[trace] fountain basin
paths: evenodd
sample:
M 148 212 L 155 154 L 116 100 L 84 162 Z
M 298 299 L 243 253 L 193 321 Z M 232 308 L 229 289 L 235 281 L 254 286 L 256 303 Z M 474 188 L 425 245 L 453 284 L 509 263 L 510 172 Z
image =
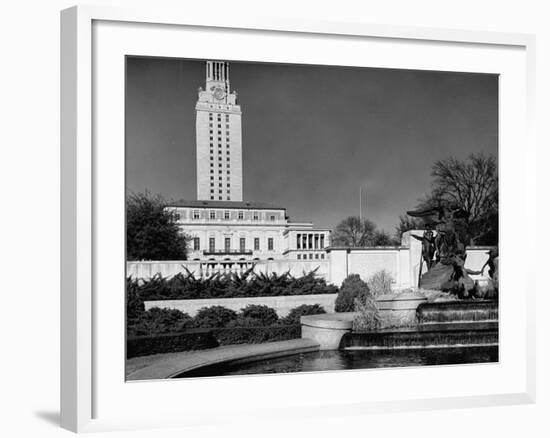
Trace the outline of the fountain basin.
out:
M 385 349 L 418 348 L 465 347 L 498 346 L 498 322 L 488 322 L 448 323 L 424 325 L 408 328 L 400 328 L 385 330 L 381 330 L 365 333 L 348 333 L 342 338 L 341 348 L 348 349 Z
M 426 296 L 418 292 L 408 290 L 398 294 L 381 295 L 376 298 L 376 302 L 383 322 L 383 327 L 391 327 L 408 325 L 412 325 L 416 323 L 416 312 L 418 307 L 428 302 Z
M 320 345 L 320 350 L 335 350 L 339 348 L 343 336 L 347 333 L 351 332 L 353 320 L 356 314 L 355 312 L 344 312 L 340 313 L 328 313 L 324 314 L 303 316 L 300 318 L 301 324 L 301 337 L 315 341 Z

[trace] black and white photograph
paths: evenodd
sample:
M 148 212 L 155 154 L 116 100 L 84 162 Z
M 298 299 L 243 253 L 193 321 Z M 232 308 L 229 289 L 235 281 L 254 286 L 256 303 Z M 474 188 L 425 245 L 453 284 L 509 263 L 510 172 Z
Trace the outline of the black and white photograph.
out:
M 127 56 L 125 76 L 126 256 L 126 375 L 128 381 L 350 370 L 488 363 L 499 363 L 499 76 L 495 74 L 236 61 Z

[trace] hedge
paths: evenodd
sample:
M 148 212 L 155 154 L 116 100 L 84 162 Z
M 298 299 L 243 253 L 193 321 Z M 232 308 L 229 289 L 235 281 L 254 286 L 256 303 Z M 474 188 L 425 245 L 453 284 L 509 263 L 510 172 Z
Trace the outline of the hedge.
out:
M 297 325 L 277 325 L 253 327 L 232 327 L 220 329 L 216 329 L 212 332 L 220 345 L 243 344 L 255 344 L 259 343 L 280 341 L 301 338 L 301 325 Z
M 321 305 L 317 304 L 310 305 L 304 304 L 291 309 L 287 316 L 281 319 L 281 323 L 286 324 L 300 324 L 300 316 L 322 314 L 326 313 L 325 309 Z
M 279 275 L 275 273 L 270 274 L 256 273 L 251 268 L 243 274 L 234 273 L 224 274 L 217 273 L 210 276 L 195 277 L 192 272 L 180 273 L 170 278 L 163 277 L 158 274 L 148 280 L 127 278 L 127 289 L 129 297 L 137 297 L 143 301 L 183 299 L 230 298 L 245 297 L 283 296 L 321 294 L 330 294 L 338 292 L 338 287 L 327 284 L 325 280 L 316 275 L 316 270 L 310 272 L 299 277 L 294 277 L 288 272 Z
M 167 353 L 214 348 L 221 345 L 242 344 L 252 344 L 297 339 L 301 337 L 301 325 L 277 325 L 254 327 L 234 327 L 215 329 L 189 329 L 182 333 L 162 335 L 142 336 L 127 339 L 127 358 L 163 353 Z
M 127 350 L 126 354 L 128 359 L 133 357 L 164 353 L 176 352 L 214 348 L 219 346 L 219 343 L 214 336 L 212 330 L 198 329 L 189 329 L 184 332 L 175 334 L 144 336 L 140 336 L 127 339 Z

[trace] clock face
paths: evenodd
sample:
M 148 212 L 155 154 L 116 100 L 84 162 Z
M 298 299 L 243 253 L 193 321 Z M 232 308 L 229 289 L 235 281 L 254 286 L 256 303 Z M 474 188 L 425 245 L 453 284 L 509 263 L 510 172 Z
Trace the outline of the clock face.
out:
M 215 98 L 219 100 L 222 99 L 225 95 L 225 93 L 223 89 L 219 87 L 218 87 L 214 90 L 213 94 Z

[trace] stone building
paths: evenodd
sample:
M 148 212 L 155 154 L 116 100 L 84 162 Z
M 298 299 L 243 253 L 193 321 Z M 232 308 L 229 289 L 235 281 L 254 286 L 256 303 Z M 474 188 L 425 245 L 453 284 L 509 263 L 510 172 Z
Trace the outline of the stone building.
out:
M 330 230 L 314 228 L 312 222 L 291 222 L 284 207 L 276 206 L 263 202 L 243 201 L 242 137 L 241 132 L 241 107 L 237 103 L 237 94 L 230 87 L 228 62 L 207 61 L 205 89 L 199 88 L 196 110 L 197 194 L 197 200 L 182 200 L 169 206 L 178 214 L 180 229 L 191 237 L 188 259 L 192 261 L 204 261 L 224 269 L 233 264 L 241 266 L 259 260 L 293 259 L 298 260 L 326 260 L 327 254 L 324 249 L 330 245 Z

